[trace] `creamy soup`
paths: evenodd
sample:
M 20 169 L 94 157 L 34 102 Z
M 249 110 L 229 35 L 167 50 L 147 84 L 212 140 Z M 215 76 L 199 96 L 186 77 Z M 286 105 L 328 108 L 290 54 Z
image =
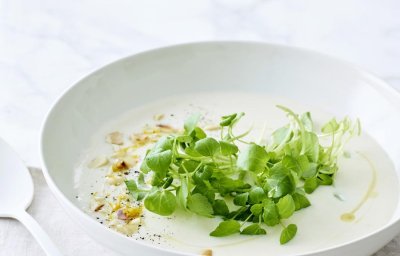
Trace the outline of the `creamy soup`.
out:
M 398 179 L 392 163 L 381 147 L 364 131 L 360 137 L 355 137 L 346 145 L 344 156 L 339 158 L 339 169 L 333 186 L 321 186 L 313 193 L 308 196 L 311 206 L 295 213 L 288 222 L 297 224 L 298 232 L 295 238 L 287 244 L 279 245 L 280 226 L 266 228 L 267 236 L 246 236 L 236 235 L 220 238 L 210 237 L 209 233 L 217 226 L 221 219 L 217 218 L 207 218 L 178 211 L 170 217 L 159 216 L 144 209 L 136 223 L 130 223 L 130 230 L 104 213 L 117 205 L 107 205 L 107 200 L 117 200 L 118 195 L 126 194 L 126 189 L 122 179 L 135 177 L 139 171 L 140 163 L 145 153 L 146 147 L 137 150 L 132 161 L 132 168 L 121 177 L 110 177 L 109 157 L 129 142 L 129 135 L 154 127 L 181 128 L 186 117 L 192 113 L 199 112 L 203 117 L 199 124 L 212 134 L 214 125 L 218 124 L 220 116 L 237 112 L 247 113 L 235 129 L 239 133 L 252 127 L 248 140 L 260 142 L 267 140 L 271 132 L 288 122 L 285 113 L 275 107 L 277 104 L 284 105 L 299 113 L 310 111 L 317 127 L 331 119 L 334 115 L 322 112 L 320 108 L 314 108 L 283 99 L 257 94 L 226 93 L 184 95 L 160 100 L 123 113 L 100 128 L 91 139 L 91 143 L 83 154 L 81 164 L 76 169 L 75 186 L 78 203 L 84 210 L 99 222 L 122 233 L 142 242 L 155 244 L 161 247 L 200 255 L 206 250 L 212 250 L 213 256 L 247 255 L 251 249 L 251 256 L 266 255 L 289 255 L 305 253 L 339 245 L 369 234 L 389 222 L 397 206 L 398 198 Z M 106 135 L 117 131 L 121 134 L 124 145 L 111 145 L 104 140 Z M 97 157 L 97 167 L 88 167 Z

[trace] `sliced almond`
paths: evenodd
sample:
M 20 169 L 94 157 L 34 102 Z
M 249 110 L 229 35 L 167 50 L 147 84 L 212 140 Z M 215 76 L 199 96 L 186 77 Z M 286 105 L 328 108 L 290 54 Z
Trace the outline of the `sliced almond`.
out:
M 203 251 L 201 255 L 202 256 L 212 256 L 213 254 L 211 249 L 207 249 Z
M 138 162 L 138 158 L 136 158 L 132 156 L 125 156 L 123 159 L 123 160 L 129 168 L 131 168 L 135 166 Z
M 123 134 L 117 131 L 111 133 L 106 136 L 106 141 L 111 144 L 120 145 L 124 144 L 123 143 Z
M 118 172 L 123 171 L 129 169 L 129 167 L 127 163 L 123 160 L 119 159 L 117 159 L 112 166 L 112 171 L 114 172 Z
M 163 119 L 165 116 L 164 114 L 157 114 L 153 116 L 153 118 L 155 121 L 159 121 Z
M 205 127 L 204 125 L 204 130 L 211 131 L 221 130 L 220 129 L 222 128 L 218 125 L 206 125 Z

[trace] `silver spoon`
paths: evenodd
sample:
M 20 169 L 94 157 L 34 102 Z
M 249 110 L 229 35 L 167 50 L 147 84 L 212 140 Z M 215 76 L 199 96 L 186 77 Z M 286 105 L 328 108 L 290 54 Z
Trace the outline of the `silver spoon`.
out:
M 27 168 L 12 149 L 0 138 L 0 218 L 14 218 L 23 223 L 44 250 L 47 255 L 56 256 L 60 256 L 62 255 L 50 238 L 39 225 L 26 211 L 32 201 L 34 192 L 33 183 L 31 176 Z

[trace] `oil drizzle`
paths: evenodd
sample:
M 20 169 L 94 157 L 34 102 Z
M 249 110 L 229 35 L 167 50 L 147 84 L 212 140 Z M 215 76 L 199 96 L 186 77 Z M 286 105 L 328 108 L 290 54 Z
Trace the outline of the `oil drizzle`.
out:
M 352 211 L 345 213 L 340 216 L 340 219 L 345 222 L 351 222 L 355 220 L 355 214 L 364 204 L 369 198 L 374 197 L 376 196 L 375 185 L 376 187 L 377 174 L 376 169 L 374 165 L 370 159 L 367 156 L 360 152 L 357 152 L 369 165 L 372 172 L 372 177 L 370 183 L 366 192 L 361 200 Z

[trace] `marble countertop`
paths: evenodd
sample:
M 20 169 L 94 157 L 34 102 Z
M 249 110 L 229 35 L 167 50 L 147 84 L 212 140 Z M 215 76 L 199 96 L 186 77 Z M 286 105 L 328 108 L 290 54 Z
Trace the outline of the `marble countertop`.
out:
M 34 1 L 22 0 L 0 0 L 0 136 L 15 148 L 28 166 L 40 166 L 39 151 L 39 139 L 40 127 L 45 115 L 56 98 L 74 82 L 89 72 L 119 58 L 145 50 L 163 46 L 187 42 L 215 40 L 251 40 L 285 44 L 317 50 L 352 62 L 380 76 L 395 88 L 400 90 L 400 2 L 396 0 L 247 0 L 171 0 L 167 1 L 155 0 L 126 0 L 110 1 L 102 0 L 64 1 L 38 0 Z M 396 255 L 400 254 L 397 244 L 393 245 Z M 0 255 L 5 252 L 0 249 Z

